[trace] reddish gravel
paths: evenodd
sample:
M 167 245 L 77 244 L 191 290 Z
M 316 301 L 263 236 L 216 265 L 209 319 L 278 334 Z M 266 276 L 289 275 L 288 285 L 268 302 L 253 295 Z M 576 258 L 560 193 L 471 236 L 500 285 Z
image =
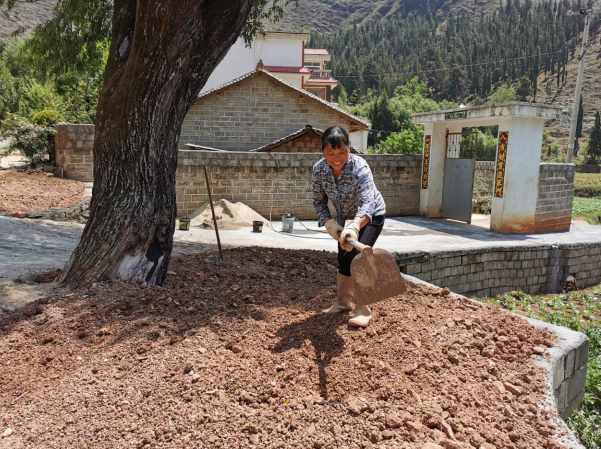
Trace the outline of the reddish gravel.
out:
M 546 391 L 545 372 L 533 364 L 533 348 L 553 345 L 552 335 L 492 306 L 477 307 L 432 288 L 410 284 L 408 294 L 374 305 L 374 322 L 366 331 L 348 328 L 345 315 L 326 316 L 317 312 L 334 300 L 335 276 L 332 272 L 334 253 L 247 248 L 226 251 L 226 261 L 210 263 L 201 256 L 185 256 L 173 260 L 165 287 L 148 288 L 133 281 L 106 281 L 64 297 L 42 300 L 0 319 L 0 435 L 9 427 L 14 433 L 0 440 L 1 448 L 370 448 L 558 448 L 549 420 L 558 416 L 536 406 Z
M 76 181 L 57 178 L 49 176 L 45 173 L 30 173 L 12 171 L 0 174 L 0 212 L 7 212 L 12 215 L 37 210 L 57 209 L 73 205 L 82 201 L 85 188 L 84 183 Z

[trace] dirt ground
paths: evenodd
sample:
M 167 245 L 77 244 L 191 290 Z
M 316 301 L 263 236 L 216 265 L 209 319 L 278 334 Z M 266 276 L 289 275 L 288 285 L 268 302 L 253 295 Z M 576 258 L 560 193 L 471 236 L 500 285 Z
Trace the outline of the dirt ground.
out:
M 0 212 L 5 212 L 12 214 L 23 212 L 61 208 L 77 204 L 83 200 L 85 184 L 77 181 L 56 178 L 45 173 L 29 173 L 17 171 L 0 171 Z
M 374 323 L 365 331 L 347 327 L 347 315 L 327 316 L 318 312 L 335 298 L 335 253 L 248 248 L 225 251 L 225 261 L 210 262 L 205 254 L 175 257 L 164 287 L 147 288 L 144 282 L 109 280 L 61 297 L 42 299 L 22 309 L 0 314 L 0 430 L 0 448 L 279 448 L 558 448 L 550 418 L 559 419 L 555 412 L 536 407 L 546 389 L 544 370 L 533 363 L 533 353 L 544 353 L 553 343 L 553 336 L 496 307 L 475 305 L 448 295 L 448 291 L 410 284 L 408 294 L 374 305 Z

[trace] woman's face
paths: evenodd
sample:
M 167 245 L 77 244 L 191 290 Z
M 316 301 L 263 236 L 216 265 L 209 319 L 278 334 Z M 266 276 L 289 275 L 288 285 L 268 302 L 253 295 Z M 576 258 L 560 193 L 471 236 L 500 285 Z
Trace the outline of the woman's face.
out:
M 348 160 L 349 152 L 349 147 L 345 144 L 343 142 L 339 148 L 333 148 L 330 144 L 323 150 L 323 156 L 326 161 L 333 169 L 338 170 L 344 166 Z

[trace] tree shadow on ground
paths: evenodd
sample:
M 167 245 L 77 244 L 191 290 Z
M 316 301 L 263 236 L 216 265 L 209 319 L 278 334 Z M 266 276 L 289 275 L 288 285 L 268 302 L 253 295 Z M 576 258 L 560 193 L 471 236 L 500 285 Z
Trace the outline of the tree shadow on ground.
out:
M 278 354 L 293 349 L 300 349 L 308 339 L 315 352 L 314 360 L 317 366 L 319 375 L 319 389 L 322 397 L 328 399 L 327 375 L 326 370 L 335 357 L 341 356 L 344 349 L 344 340 L 338 333 L 339 327 L 347 325 L 348 314 L 340 314 L 330 315 L 318 313 L 303 320 L 282 326 L 275 334 L 281 340 L 272 348 L 272 352 Z

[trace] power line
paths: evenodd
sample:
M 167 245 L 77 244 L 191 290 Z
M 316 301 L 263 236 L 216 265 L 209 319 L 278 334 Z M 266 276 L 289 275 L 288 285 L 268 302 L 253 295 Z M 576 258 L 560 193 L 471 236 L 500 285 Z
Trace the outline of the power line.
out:
M 388 73 L 386 74 L 373 74 L 351 75 L 334 75 L 336 79 L 345 78 L 353 78 L 366 77 L 370 76 L 374 77 L 397 76 L 415 74 L 423 74 L 457 69 L 489 65 L 505 62 L 511 62 L 526 59 L 562 53 L 566 53 L 567 49 L 563 49 L 558 51 L 535 54 L 516 58 L 504 59 L 486 62 L 463 65 L 444 67 L 436 69 L 412 71 Z

